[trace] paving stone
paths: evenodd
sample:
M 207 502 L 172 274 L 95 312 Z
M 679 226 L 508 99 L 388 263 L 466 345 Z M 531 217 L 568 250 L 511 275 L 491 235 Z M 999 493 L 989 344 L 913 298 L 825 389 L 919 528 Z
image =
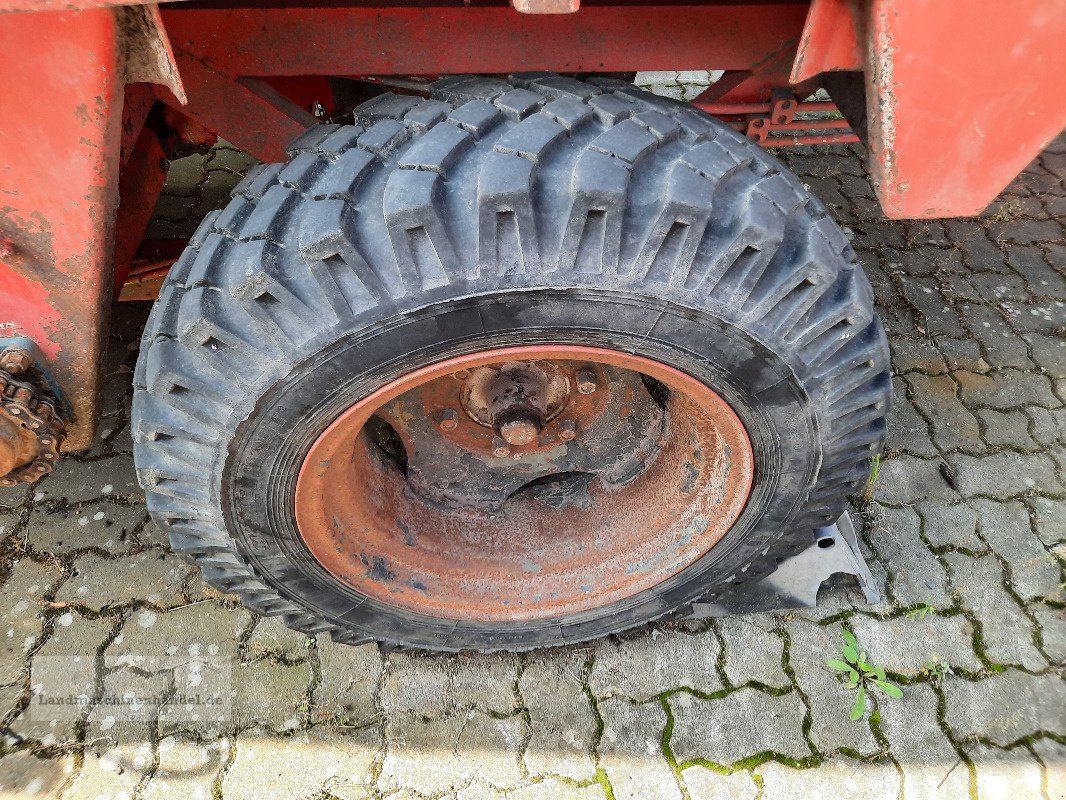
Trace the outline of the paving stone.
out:
M 637 705 L 620 698 L 601 701 L 598 706 L 604 725 L 599 749 L 601 766 L 609 779 L 616 800 L 681 800 L 682 795 L 675 776 L 662 751 L 663 736 L 667 720 L 665 711 L 660 703 L 653 702 Z
M 1031 497 L 1026 501 L 1033 511 L 1034 531 L 1045 545 L 1052 547 L 1066 539 L 1066 504 L 1061 500 L 1039 497 Z
M 993 556 L 971 558 L 959 553 L 948 553 L 943 556 L 951 571 L 951 584 L 963 608 L 972 613 L 981 623 L 983 648 L 987 657 L 997 664 L 1019 664 L 1026 668 L 1036 670 L 1046 668 L 1047 662 L 1032 643 L 1032 625 L 1019 606 L 1003 587 L 1004 576 L 999 563 Z
M 146 737 L 109 746 L 96 741 L 87 745 L 81 769 L 70 786 L 63 793 L 62 800 L 98 800 L 102 798 L 125 798 L 133 796 L 142 780 L 147 776 L 153 765 L 152 743 Z
M 916 508 L 922 520 L 922 536 L 933 547 L 951 546 L 964 548 L 977 554 L 986 549 L 986 545 L 977 537 L 977 514 L 973 507 L 965 503 L 948 504 L 941 502 L 924 502 L 916 504 Z
M 753 688 L 742 688 L 716 700 L 702 700 L 686 693 L 674 694 L 669 701 L 675 719 L 670 745 L 679 763 L 701 758 L 725 766 L 761 753 L 774 753 L 798 760 L 811 755 L 811 750 L 803 735 L 803 725 L 806 709 L 798 693 L 794 690 L 777 697 Z
M 263 660 L 237 666 L 232 673 L 237 691 L 235 709 L 237 725 L 241 729 L 258 728 L 281 732 L 292 731 L 299 727 L 301 710 L 307 707 L 307 698 L 313 676 L 312 668 L 308 663 L 287 664 Z
M 890 672 L 907 675 L 916 675 L 931 663 L 940 663 L 972 672 L 980 671 L 984 667 L 973 651 L 973 627 L 963 615 L 945 617 L 932 613 L 923 614 L 919 612 L 884 620 L 860 615 L 851 618 L 850 624 L 863 650 L 867 651 L 871 663 L 880 665 Z
M 936 375 L 947 373 L 947 365 L 943 356 L 929 339 L 923 338 L 919 339 L 907 337 L 896 337 L 889 342 L 892 353 L 892 363 L 896 372 L 901 373 L 913 370 Z
M 921 539 L 921 523 L 918 514 L 911 508 L 893 509 L 872 504 L 867 516 L 873 516 L 873 523 L 865 538 L 876 551 L 879 559 L 889 572 L 887 589 L 890 596 L 903 606 L 927 604 L 940 609 L 952 605 L 948 590 L 947 576 L 938 559 Z
M 960 386 L 960 395 L 964 403 L 971 407 L 985 407 L 1004 410 L 1031 405 L 1055 408 L 1062 404 L 1052 391 L 1052 383 L 1046 376 L 1014 370 L 999 370 L 983 375 L 963 371 L 955 372 L 955 378 Z
M 238 639 L 249 626 L 251 618 L 248 611 L 224 609 L 209 603 L 200 603 L 160 613 L 149 609 L 132 612 L 105 652 L 105 660 L 114 667 L 126 665 L 141 669 L 165 670 L 173 674 L 174 690 L 177 695 L 199 698 L 196 704 L 169 703 L 160 710 L 160 729 L 163 735 L 180 732 L 188 732 L 213 737 L 234 729 L 235 717 Z
M 949 376 L 928 376 L 920 374 L 913 374 L 906 377 L 906 383 L 911 387 L 917 408 L 925 413 L 927 419 L 936 420 L 932 428 L 933 438 L 937 445 L 944 450 L 962 449 L 973 452 L 983 452 L 985 448 L 977 418 L 956 398 L 957 386 Z
M 98 612 L 105 606 L 116 606 L 139 601 L 149 603 L 157 607 L 171 607 L 183 604 L 182 582 L 194 568 L 167 552 L 155 549 L 110 560 L 91 553 L 74 560 L 74 572 L 56 594 L 56 601 L 80 605 Z
M 848 715 L 854 702 L 854 691 L 846 689 L 842 681 L 826 664 L 827 659 L 840 657 L 843 641 L 840 627 L 836 625 L 824 626 L 801 620 L 787 622 L 787 630 L 790 638 L 789 661 L 799 687 L 810 706 L 811 724 L 809 735 L 812 743 L 822 756 L 831 755 L 844 747 L 868 756 L 879 752 L 881 747 L 866 723 L 849 724 Z
M 1025 748 L 1017 747 L 1007 751 L 977 744 L 967 748 L 967 752 L 975 767 L 977 798 L 992 800 L 1044 800 L 1041 766 Z
M 312 729 L 287 736 L 278 736 L 260 731 L 251 731 L 237 736 L 235 754 L 222 782 L 222 796 L 229 800 L 265 800 L 269 798 L 298 798 L 319 796 L 323 792 L 340 800 L 364 800 L 370 796 L 367 787 L 372 783 L 371 766 L 380 749 L 378 734 L 372 730 L 346 731 L 342 734 Z
M 1027 508 L 1021 502 L 995 502 L 981 499 L 972 501 L 977 511 L 981 535 L 996 553 L 1009 564 L 1012 587 L 1025 600 L 1052 595 L 1059 588 L 1061 580 L 1059 567 L 1042 543 L 1033 533 Z
M 62 573 L 54 564 L 36 562 L 28 558 L 23 558 L 13 564 L 10 572 L 0 588 L 0 686 L 22 685 L 27 654 L 41 639 L 44 622 L 42 614 L 45 596 L 62 580 Z M 9 710 L 6 706 L 0 706 L 0 717 Z
M 958 741 L 975 736 L 982 737 L 999 746 L 1006 746 L 1035 733 L 1043 731 L 1061 734 L 1066 732 L 1066 723 L 1061 710 L 1066 707 L 1066 684 L 1057 674 L 1031 675 L 1012 668 L 975 682 L 949 676 L 943 683 L 947 723 Z
M 901 281 L 903 294 L 910 305 L 920 314 L 921 328 L 918 333 L 933 335 L 944 335 L 960 338 L 967 337 L 967 331 L 962 325 L 958 314 L 946 301 L 933 281 L 903 275 Z
M 326 635 L 318 636 L 317 652 L 320 668 L 320 679 L 312 694 L 316 714 L 350 725 L 363 724 L 377 715 L 376 694 L 381 682 L 382 670 L 382 659 L 376 644 L 366 644 L 355 647 L 337 644 Z
M 928 422 L 921 415 L 906 395 L 906 385 L 902 378 L 896 377 L 893 381 L 893 407 L 888 419 L 888 443 L 893 450 L 928 457 L 935 457 L 939 453 L 932 441 Z
M 970 279 L 982 299 L 994 306 L 1004 299 L 1010 299 L 1022 301 L 1027 300 L 1029 295 L 1024 278 L 1019 275 L 992 273 L 980 273 L 972 275 Z
M 503 788 L 516 786 L 524 782 L 517 751 L 527 737 L 527 726 L 519 715 L 499 719 L 475 710 L 438 719 L 419 719 L 406 713 L 386 717 L 385 734 L 387 747 L 378 784 L 383 791 L 407 787 L 426 795 L 452 791 L 470 782 L 475 776 L 494 786 Z
M 1023 245 L 1038 242 L 1056 241 L 1062 238 L 1062 227 L 1054 220 L 1022 219 L 999 222 L 994 222 L 990 225 L 989 232 L 992 237 L 997 240 Z
M 136 543 L 132 534 L 147 518 L 147 513 L 143 506 L 124 507 L 105 500 L 75 509 L 56 510 L 41 506 L 36 507 L 31 514 L 25 535 L 30 546 L 39 552 L 63 554 L 94 547 L 108 554 L 119 554 L 129 551 Z
M 1043 650 L 1057 664 L 1066 664 L 1066 611 L 1050 606 L 1039 605 L 1031 607 L 1031 612 L 1037 620 L 1041 633 Z
M 6 800 L 32 800 L 58 797 L 60 788 L 74 772 L 74 760 L 72 756 L 42 758 L 24 750 L 6 754 L 0 760 L 0 796 Z
M 1033 364 L 1028 355 L 1028 345 L 1007 322 L 1000 310 L 983 305 L 977 306 L 964 303 L 960 307 L 966 326 L 982 345 L 989 362 L 993 368 L 1008 367 L 1026 370 L 1031 369 Z
M 878 703 L 881 730 L 888 742 L 891 756 L 903 771 L 903 798 L 969 798 L 969 773 L 964 764 L 959 764 L 959 755 L 937 720 L 938 699 L 932 688 L 924 684 L 915 684 L 905 688 L 903 698 L 882 700 Z
M 1066 409 L 1058 409 L 1051 411 L 1038 407 L 1030 407 L 1026 409 L 1027 416 L 1032 422 L 1032 438 L 1042 446 L 1053 445 L 1066 440 Z
M 1017 497 L 1036 491 L 1059 496 L 1065 492 L 1055 475 L 1055 461 L 1046 454 L 1020 454 L 1010 450 L 978 457 L 959 454 L 950 457 L 956 472 L 960 493 L 965 497 L 985 496 L 1000 499 Z
M 772 617 L 761 615 L 746 615 L 735 617 L 724 617 L 716 621 L 719 633 L 725 645 L 725 671 L 727 679 L 736 687 L 751 681 L 776 688 L 788 688 L 790 682 L 782 667 L 783 640 L 772 631 L 777 623 Z
M 970 372 L 980 375 L 989 372 L 991 365 L 985 360 L 984 355 L 977 341 L 971 338 L 960 340 L 945 336 L 940 336 L 935 339 L 936 346 L 952 372 L 961 371 Z
M 536 658 L 524 668 L 519 682 L 519 691 L 529 713 L 531 735 L 524 753 L 525 766 L 532 776 L 551 773 L 579 781 L 594 780 L 597 767 L 592 752 L 596 743 L 597 721 L 592 707 L 583 687 L 584 657 L 578 652 Z
M 661 630 L 657 633 L 644 632 L 626 637 L 619 641 L 605 639 L 596 643 L 594 663 L 589 678 L 589 686 L 596 697 L 608 697 L 622 695 L 641 701 L 651 699 L 670 689 L 686 687 L 702 692 L 711 693 L 723 688 L 716 669 L 719 647 L 717 640 L 711 633 L 695 634 Z
M 1047 788 L 1047 797 L 1054 800 L 1066 797 L 1066 746 L 1048 738 L 1042 738 L 1033 742 L 1031 746 L 1035 754 L 1043 762 Z
M 51 474 L 37 485 L 36 490 L 47 499 L 61 499 L 73 504 L 110 497 L 122 497 L 143 502 L 143 492 L 138 483 L 132 459 L 116 456 L 111 458 L 85 462 L 68 458 L 60 460 Z
M 518 701 L 513 689 L 517 674 L 517 663 L 513 657 L 504 655 L 449 657 L 393 653 L 389 657 L 381 692 L 381 704 L 385 713 L 417 713 L 424 716 L 452 714 L 475 707 L 498 714 L 510 714 L 518 708 Z
M 1009 317 L 1013 326 L 1021 332 L 1040 332 L 1053 333 L 1061 330 L 1066 323 L 1066 302 L 1058 300 L 1042 300 L 1030 301 L 1024 304 L 1006 300 L 1001 304 L 1003 310 Z
M 691 800 L 754 800 L 759 795 L 759 791 L 751 774 L 744 771 L 737 771 L 727 775 L 709 769 L 701 765 L 689 766 L 680 773 Z
M 214 797 L 214 785 L 218 775 L 229 760 L 229 739 L 223 738 L 204 743 L 178 737 L 166 737 L 158 743 L 158 765 L 144 789 L 143 800 L 172 800 L 176 798 L 186 798 L 190 800 L 209 800 Z
M 308 656 L 309 646 L 315 642 L 305 634 L 288 628 L 280 616 L 259 618 L 256 622 L 251 634 L 245 642 L 245 653 L 247 659 L 273 658 L 288 661 L 305 660 Z
M 596 784 L 580 787 L 566 783 L 554 778 L 548 778 L 543 781 L 522 787 L 507 794 L 508 800 L 605 800 L 604 792 L 600 785 Z M 466 800 L 461 793 L 456 800 Z
M 1032 351 L 1035 362 L 1052 377 L 1059 378 L 1066 376 L 1066 339 L 1062 335 L 1056 336 L 1049 336 L 1037 333 L 1031 333 L 1026 337 Z
M 941 461 L 934 459 L 924 459 L 906 455 L 882 459 L 877 481 L 875 485 L 874 500 L 887 505 L 908 505 L 921 500 L 951 501 L 960 497 L 945 481 L 940 472 Z
M 769 762 L 759 767 L 757 771 L 763 778 L 762 800 L 853 800 L 858 797 L 867 800 L 895 800 L 900 797 L 901 783 L 898 772 L 892 763 L 886 760 L 873 763 L 837 757 L 811 768 L 796 769 L 773 762 Z
M 1029 433 L 1030 417 L 1020 411 L 1001 412 L 988 409 L 980 409 L 978 415 L 982 424 L 984 440 L 991 446 L 1004 446 L 1032 451 L 1038 448 Z M 1043 409 L 1038 409 L 1044 413 L 1051 414 Z
M 73 741 L 77 722 L 85 718 L 88 712 L 87 701 L 98 697 L 95 656 L 112 631 L 115 622 L 105 619 L 91 620 L 69 612 L 58 616 L 51 634 L 33 654 L 30 664 L 30 682 L 34 695 L 29 704 L 10 725 L 10 731 L 17 737 L 55 744 Z M 63 701 L 67 697 L 79 699 L 73 704 Z

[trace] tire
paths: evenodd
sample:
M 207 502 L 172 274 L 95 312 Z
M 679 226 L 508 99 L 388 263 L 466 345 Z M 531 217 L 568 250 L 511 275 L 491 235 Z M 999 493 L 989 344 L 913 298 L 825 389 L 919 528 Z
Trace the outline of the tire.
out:
M 229 207 L 206 218 L 168 278 L 145 329 L 135 380 L 133 416 L 137 467 L 151 513 L 180 555 L 201 567 L 206 582 L 298 630 L 353 644 L 374 639 L 391 646 L 443 650 L 521 650 L 583 641 L 686 612 L 694 599 L 719 596 L 766 573 L 813 542 L 813 530 L 838 518 L 883 444 L 891 392 L 887 343 L 872 307 L 872 292 L 846 236 L 796 178 L 760 148 L 691 106 L 647 94 L 621 82 L 532 74 L 504 80 L 465 76 L 435 82 L 430 99 L 385 94 L 355 109 L 356 126 L 319 125 L 292 142 L 289 163 L 256 166 L 234 191 Z M 528 341 L 581 342 L 656 359 L 695 377 L 726 399 L 749 431 L 756 478 L 745 511 L 718 545 L 676 576 L 633 597 L 579 614 L 528 623 L 470 623 L 422 616 L 357 596 L 319 566 L 297 534 L 292 506 L 296 474 L 312 442 L 353 400 L 413 369 L 448 356 Z

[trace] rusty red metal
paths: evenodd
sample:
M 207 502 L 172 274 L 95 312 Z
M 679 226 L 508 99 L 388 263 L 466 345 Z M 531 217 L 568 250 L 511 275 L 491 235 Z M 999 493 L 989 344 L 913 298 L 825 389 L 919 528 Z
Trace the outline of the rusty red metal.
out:
M 119 296 L 138 249 L 150 222 L 157 201 L 165 182 L 169 163 L 159 139 L 153 130 L 142 127 L 136 142 L 121 171 L 119 185 L 119 201 L 115 227 L 113 292 L 115 297 Z
M 299 533 L 317 560 L 336 577 L 363 594 L 389 604 L 432 616 L 484 621 L 542 619 L 598 607 L 654 586 L 704 556 L 734 524 L 745 504 L 754 478 L 752 449 L 744 427 L 727 403 L 705 385 L 667 365 L 621 352 L 581 346 L 543 345 L 497 349 L 450 359 L 412 372 L 353 404 L 312 444 L 297 482 L 295 505 Z M 460 381 L 451 377 L 455 372 L 518 361 L 579 361 L 605 369 L 633 370 L 661 381 L 672 390 L 667 405 L 669 424 L 644 472 L 628 483 L 608 489 L 589 483 L 586 503 L 546 502 L 524 492 L 517 493 L 499 510 L 435 506 L 411 497 L 403 472 L 376 450 L 363 428 L 379 408 L 420 386 L 452 379 L 452 405 L 460 403 Z M 571 393 L 571 402 L 611 394 L 609 385 L 593 393 Z M 581 446 L 581 430 L 553 447 Z M 468 458 L 497 458 L 490 453 L 472 449 Z M 546 482 L 545 491 L 565 495 L 563 488 Z M 576 417 L 567 407 L 556 419 Z M 571 479 L 560 474 L 559 485 Z
M 894 218 L 928 218 L 976 215 L 1066 127 L 1066 3 L 1041 0 L 1019 0 L 1006 5 L 998 0 L 973 0 L 962 5 L 941 0 L 870 0 L 866 5 L 866 80 L 871 174 L 886 216 Z
M 863 65 L 863 5 L 861 0 L 812 0 L 790 74 L 789 83 L 799 85 L 827 72 L 861 70 Z
M 0 186 L 0 238 L 9 243 L 0 254 L 0 322 L 4 335 L 25 335 L 39 345 L 74 412 L 64 448 L 81 450 L 90 444 L 97 415 L 97 388 L 112 292 L 112 253 L 122 131 L 123 78 L 116 17 L 109 9 L 0 15 Z
M 692 101 L 694 105 L 726 122 L 760 144 L 767 147 L 824 144 L 840 144 L 858 142 L 860 138 L 852 132 L 849 123 L 841 117 L 836 105 L 830 101 L 800 101 L 792 93 L 776 91 L 770 102 L 762 103 L 726 103 L 704 102 L 700 95 Z

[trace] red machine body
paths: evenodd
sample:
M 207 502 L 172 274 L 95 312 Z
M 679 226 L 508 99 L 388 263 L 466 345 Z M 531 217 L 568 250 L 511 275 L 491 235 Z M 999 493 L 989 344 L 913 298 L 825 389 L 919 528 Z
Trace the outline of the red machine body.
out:
M 522 0 L 513 6 L 496 3 L 418 5 L 192 2 L 153 6 L 84 0 L 75 4 L 46 0 L 0 0 L 0 319 L 6 336 L 28 337 L 37 344 L 73 410 L 65 448 L 86 448 L 96 423 L 96 387 L 114 287 L 130 269 L 165 177 L 168 148 L 209 143 L 219 135 L 264 161 L 281 160 L 285 143 L 333 107 L 330 78 L 381 75 L 421 76 L 544 70 L 580 73 L 711 68 L 727 72 L 694 103 L 769 142 L 767 133 L 800 130 L 794 103 L 824 86 L 846 118 L 816 124 L 820 136 L 796 136 L 802 143 L 864 140 L 876 189 L 888 218 L 929 218 L 978 214 L 1066 125 L 1066 5 L 1028 0 L 1005 5 L 995 0 L 802 0 L 775 2 L 584 4 L 571 0 Z

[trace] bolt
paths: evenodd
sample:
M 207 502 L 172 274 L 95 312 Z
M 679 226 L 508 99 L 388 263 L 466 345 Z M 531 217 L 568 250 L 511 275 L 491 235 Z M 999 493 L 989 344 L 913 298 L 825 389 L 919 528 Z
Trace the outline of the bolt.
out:
M 585 395 L 595 392 L 597 388 L 597 383 L 595 373 L 589 369 L 581 369 L 577 375 L 577 389 L 580 394 Z
M 572 441 L 576 436 L 576 424 L 571 420 L 566 420 L 561 423 L 561 429 L 558 437 L 563 441 Z
M 492 443 L 493 453 L 494 456 L 503 458 L 510 455 L 510 449 L 506 442 L 501 438 L 497 436 L 498 437 L 493 437 Z
M 462 369 L 452 373 L 452 377 L 457 380 L 466 380 L 469 376 L 469 371 L 465 369 Z
M 12 348 L 5 351 L 0 357 L 0 369 L 11 374 L 18 374 L 26 371 L 32 365 L 33 361 L 29 353 L 23 350 L 15 348 Z
M 456 429 L 458 422 L 458 413 L 453 409 L 447 409 L 442 412 L 442 418 L 440 424 L 440 429 L 447 431 L 451 431 Z
M 531 412 L 519 409 L 507 412 L 500 419 L 499 429 L 500 435 L 505 442 L 511 445 L 520 446 L 529 444 L 535 441 L 540 432 L 542 426 L 539 417 Z

